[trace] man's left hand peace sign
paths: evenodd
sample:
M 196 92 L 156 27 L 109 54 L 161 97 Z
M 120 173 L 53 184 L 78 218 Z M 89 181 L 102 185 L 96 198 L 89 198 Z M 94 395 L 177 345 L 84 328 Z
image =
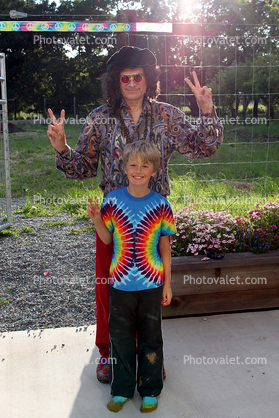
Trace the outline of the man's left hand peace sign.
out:
M 194 84 L 187 78 L 185 78 L 185 81 L 191 89 L 195 96 L 199 107 L 203 113 L 211 113 L 213 109 L 213 105 L 211 88 L 209 88 L 206 86 L 201 87 L 197 75 L 195 71 L 193 71 L 193 74 Z

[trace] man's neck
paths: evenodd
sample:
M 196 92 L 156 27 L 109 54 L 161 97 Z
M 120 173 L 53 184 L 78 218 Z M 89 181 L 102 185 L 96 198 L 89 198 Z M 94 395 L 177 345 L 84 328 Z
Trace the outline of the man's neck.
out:
M 128 107 L 131 111 L 132 113 L 135 112 L 141 112 L 143 107 L 143 99 L 140 99 L 136 100 L 126 100 L 126 103 Z
M 131 114 L 134 121 L 135 125 L 138 123 L 140 115 L 142 111 L 142 105 L 143 101 L 141 100 L 139 101 L 130 101 L 126 102 L 128 106 L 128 108 Z

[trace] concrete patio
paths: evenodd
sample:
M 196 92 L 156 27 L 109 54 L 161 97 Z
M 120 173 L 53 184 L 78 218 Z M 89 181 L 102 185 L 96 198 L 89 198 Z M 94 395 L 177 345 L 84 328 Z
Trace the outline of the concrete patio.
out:
M 279 310 L 216 315 L 204 317 L 193 317 L 163 320 L 163 325 L 166 378 L 163 391 L 158 400 L 158 409 L 152 413 L 151 417 L 170 418 L 279 418 Z M 0 333 L 0 416 L 4 418 L 67 418 L 114 417 L 113 413 L 107 410 L 106 405 L 110 397 L 109 386 L 98 382 L 95 374 L 98 352 L 95 346 L 95 326 L 75 328 L 63 328 Z M 136 391 L 134 398 L 126 403 L 118 415 L 122 417 L 141 417 L 140 409 L 141 399 Z

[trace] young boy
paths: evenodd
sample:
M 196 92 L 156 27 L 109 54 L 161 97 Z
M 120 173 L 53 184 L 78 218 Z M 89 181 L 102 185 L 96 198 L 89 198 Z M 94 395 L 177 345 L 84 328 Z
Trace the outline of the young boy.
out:
M 161 304 L 166 305 L 170 304 L 172 296 L 170 281 L 170 247 L 169 236 L 176 232 L 171 206 L 165 198 L 148 188 L 151 177 L 155 175 L 160 165 L 160 153 L 156 146 L 144 141 L 137 141 L 126 146 L 123 155 L 124 170 L 127 175 L 129 183 L 127 187 L 110 192 L 105 198 L 100 212 L 96 196 L 94 205 L 89 197 L 88 213 L 95 225 L 97 232 L 105 244 L 113 242 L 114 248 L 112 262 L 110 268 L 110 313 L 109 322 L 110 344 L 110 358 L 114 360 L 110 365 L 110 379 L 112 399 L 107 406 L 110 411 L 118 412 L 126 401 L 133 396 L 136 384 L 139 393 L 143 399 L 140 412 L 151 412 L 157 408 L 157 397 L 161 392 L 163 385 L 163 346 L 161 326 Z M 136 376 L 136 333 L 138 338 L 138 371 Z

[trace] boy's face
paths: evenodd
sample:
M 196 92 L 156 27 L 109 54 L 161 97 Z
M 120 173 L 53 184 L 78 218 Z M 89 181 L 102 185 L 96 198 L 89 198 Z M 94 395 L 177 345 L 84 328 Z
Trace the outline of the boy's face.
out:
M 139 187 L 146 186 L 147 189 L 151 176 L 155 176 L 156 172 L 153 167 L 153 163 L 149 162 L 144 162 L 142 158 L 138 155 L 139 156 L 129 157 L 125 170 L 129 181 L 129 186 L 141 186 Z

